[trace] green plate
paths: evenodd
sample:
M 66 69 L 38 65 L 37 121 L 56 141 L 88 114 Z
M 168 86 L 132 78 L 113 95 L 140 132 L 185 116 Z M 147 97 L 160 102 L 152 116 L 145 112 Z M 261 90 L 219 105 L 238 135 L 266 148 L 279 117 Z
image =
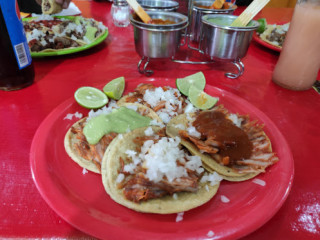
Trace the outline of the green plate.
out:
M 105 33 L 96 39 L 96 40 L 89 44 L 84 45 L 79 47 L 73 48 L 69 48 L 55 51 L 51 52 L 31 52 L 31 56 L 34 57 L 38 57 L 57 56 L 71 54 L 82 51 L 86 50 L 95 46 L 99 44 L 105 40 L 107 38 L 108 34 L 108 30 L 107 27 Z M 73 20 L 77 17 L 75 16 L 56 16 L 54 17 L 67 19 L 72 20 Z M 29 18 L 24 18 L 23 21 L 28 21 L 33 19 L 36 17 L 33 17 Z

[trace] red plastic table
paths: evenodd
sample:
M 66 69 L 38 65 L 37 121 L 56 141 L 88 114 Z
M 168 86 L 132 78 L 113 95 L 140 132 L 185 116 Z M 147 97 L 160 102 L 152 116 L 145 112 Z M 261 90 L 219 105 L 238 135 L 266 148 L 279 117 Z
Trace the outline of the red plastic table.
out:
M 102 86 L 106 81 L 123 75 L 128 79 L 141 79 L 146 77 L 137 72 L 137 64 L 141 58 L 135 53 L 132 26 L 125 28 L 118 28 L 113 25 L 110 14 L 111 2 L 73 0 L 81 10 L 84 17 L 92 17 L 104 23 L 109 29 L 109 35 L 105 42 L 88 51 L 66 56 L 34 59 L 36 75 L 34 84 L 22 90 L 10 92 L 0 91 L 0 171 L 0 190 L 1 194 L 0 209 L 0 238 L 89 238 L 91 237 L 71 226 L 55 213 L 41 197 L 33 181 L 30 169 L 29 156 L 32 139 L 39 125 L 51 111 L 64 101 L 72 96 L 75 90 L 81 86 Z M 276 125 L 285 137 L 293 154 L 295 167 L 295 177 L 291 191 L 285 203 L 274 217 L 259 229 L 244 238 L 245 239 L 320 239 L 320 151 L 318 150 L 320 131 L 319 119 L 320 95 L 313 89 L 300 92 L 286 90 L 274 84 L 270 79 L 279 54 L 253 41 L 243 62 L 246 68 L 243 76 L 233 80 L 225 77 L 224 72 L 234 68 L 231 64 L 203 65 L 189 65 L 164 61 L 150 62 L 149 67 L 155 71 L 151 78 L 173 78 L 186 76 L 201 70 L 205 74 L 208 84 L 228 91 L 248 101 L 267 115 Z M 257 17 L 265 17 L 271 21 L 288 21 L 292 14 L 292 9 L 278 9 L 266 8 Z M 238 14 L 244 9 L 240 8 L 235 12 Z

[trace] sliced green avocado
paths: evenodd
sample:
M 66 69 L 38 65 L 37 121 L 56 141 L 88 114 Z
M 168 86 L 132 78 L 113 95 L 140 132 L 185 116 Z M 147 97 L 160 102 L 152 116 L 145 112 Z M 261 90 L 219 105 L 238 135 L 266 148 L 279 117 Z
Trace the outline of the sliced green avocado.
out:
M 89 41 L 93 41 L 95 39 L 95 35 L 98 30 L 97 28 L 90 26 L 86 26 L 86 32 L 85 36 Z
M 82 17 L 80 16 L 76 16 L 74 19 L 74 23 L 78 25 L 82 24 L 81 23 Z

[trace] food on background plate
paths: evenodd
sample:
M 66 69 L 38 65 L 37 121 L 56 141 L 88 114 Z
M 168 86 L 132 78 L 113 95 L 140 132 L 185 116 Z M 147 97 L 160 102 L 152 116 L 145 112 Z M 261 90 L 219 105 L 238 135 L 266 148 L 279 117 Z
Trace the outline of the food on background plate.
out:
M 107 31 L 107 28 L 100 22 L 98 22 L 93 19 L 84 18 L 80 16 L 72 17 L 54 17 L 47 15 L 41 15 L 34 18 L 28 18 L 23 20 L 24 27 L 29 47 L 32 52 L 53 52 L 65 49 L 71 49 L 87 45 L 93 42 Z
M 108 106 L 96 112 L 90 112 L 88 117 L 82 119 L 75 123 L 68 131 L 65 136 L 64 144 L 66 151 L 73 161 L 77 163 L 82 167 L 88 170 L 99 174 L 101 170 L 101 161 L 106 150 L 114 138 L 119 134 L 125 133 L 138 127 L 148 126 L 152 123 L 152 119 L 154 119 L 155 124 L 159 123 L 160 119 L 152 110 L 142 105 L 128 104 L 124 106 L 120 107 L 113 101 L 110 101 Z
M 41 5 L 42 9 L 42 13 L 45 14 L 53 14 L 58 13 L 62 11 L 62 6 L 59 4 L 54 0 L 42 0 L 42 4 Z
M 288 24 L 279 25 L 275 24 L 272 25 L 268 24 L 267 23 L 266 28 L 259 36 L 262 40 L 274 46 L 281 48 L 283 44 L 290 25 L 290 23 L 286 23 Z
M 263 126 L 254 121 L 250 121 L 248 116 L 229 113 L 229 111 L 221 105 L 219 105 L 210 110 L 189 114 L 182 114 L 172 119 L 168 124 L 166 129 L 167 133 L 170 137 L 176 137 L 178 136 L 182 138 L 181 143 L 193 154 L 201 157 L 205 168 L 209 171 L 215 171 L 220 174 L 225 179 L 231 181 L 243 181 L 252 178 L 265 171 L 265 169 L 279 160 L 275 153 L 272 151 L 271 142 L 263 130 Z
M 222 178 L 217 174 L 207 174 L 202 167 L 201 159 L 197 156 L 192 156 L 184 149 L 180 147 L 180 139 L 166 137 L 164 128 L 156 127 L 148 127 L 146 128 L 140 128 L 115 139 L 105 155 L 102 164 L 102 180 L 106 191 L 114 201 L 131 209 L 141 212 L 165 214 L 183 212 L 199 206 L 210 200 L 216 193 Z

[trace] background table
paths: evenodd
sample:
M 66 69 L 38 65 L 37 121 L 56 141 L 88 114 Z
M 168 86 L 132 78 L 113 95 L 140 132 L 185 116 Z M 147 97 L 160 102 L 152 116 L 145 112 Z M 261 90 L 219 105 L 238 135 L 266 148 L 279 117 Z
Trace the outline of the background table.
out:
M 68 56 L 34 59 L 36 75 L 34 84 L 22 90 L 11 92 L 0 92 L 0 182 L 0 238 L 80 238 L 85 239 L 90 237 L 68 224 L 53 211 L 40 196 L 32 180 L 29 162 L 29 152 L 33 137 L 39 125 L 50 112 L 65 100 L 71 97 L 76 89 L 84 85 L 99 86 L 116 77 L 123 76 L 128 80 L 146 78 L 137 71 L 137 64 L 140 59 L 134 48 L 132 25 L 126 28 L 117 28 L 112 23 L 110 13 L 111 3 L 75 0 L 75 4 L 82 10 L 84 17 L 92 17 L 109 27 L 109 35 L 106 41 L 98 46 L 85 52 Z M 232 80 L 225 77 L 223 72 L 234 69 L 231 64 L 199 65 L 195 66 L 164 61 L 151 62 L 150 66 L 155 72 L 152 78 L 173 78 L 186 76 L 201 70 L 205 75 L 209 84 L 229 91 L 245 99 L 261 110 L 271 118 L 286 138 L 294 156 L 295 170 L 294 184 L 287 200 L 278 213 L 266 224 L 244 239 L 320 239 L 320 152 L 318 148 L 320 131 L 319 123 L 320 95 L 312 89 L 300 93 L 284 89 L 272 83 L 271 76 L 279 54 L 253 41 L 243 61 L 245 65 L 244 75 L 237 79 Z M 293 9 L 276 9 L 266 8 L 259 15 L 271 20 L 289 21 Z M 243 9 L 239 8 L 235 14 L 239 14 Z

